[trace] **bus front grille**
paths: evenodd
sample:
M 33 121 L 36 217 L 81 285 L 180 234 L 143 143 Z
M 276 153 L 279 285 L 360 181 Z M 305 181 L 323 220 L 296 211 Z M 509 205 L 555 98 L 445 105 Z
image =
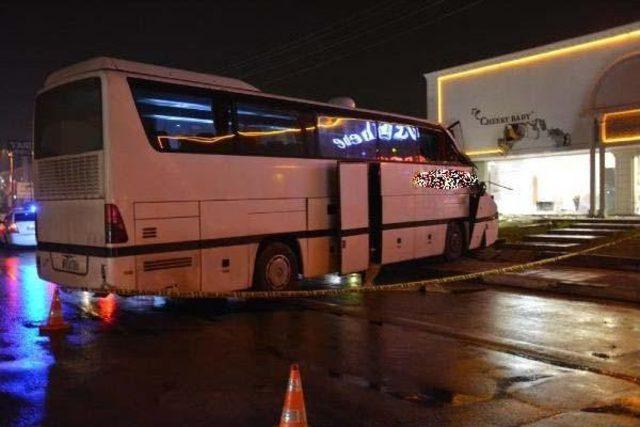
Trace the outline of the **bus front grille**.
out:
M 80 155 L 41 159 L 36 160 L 36 182 L 35 191 L 37 200 L 83 199 L 104 198 L 102 152 L 95 152 Z

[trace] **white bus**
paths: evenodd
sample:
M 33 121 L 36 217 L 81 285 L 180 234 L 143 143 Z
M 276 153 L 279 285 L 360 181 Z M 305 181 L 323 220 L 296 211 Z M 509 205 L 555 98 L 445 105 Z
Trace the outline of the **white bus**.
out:
M 266 94 L 239 80 L 108 58 L 95 58 L 50 74 L 37 97 L 35 108 L 35 145 L 38 253 L 37 266 L 41 278 L 69 287 L 136 292 L 203 293 L 253 288 L 271 290 L 290 289 L 301 277 L 314 277 L 334 272 L 347 273 L 366 271 L 369 267 L 444 254 L 449 260 L 460 256 L 464 251 L 493 244 L 497 237 L 497 209 L 491 197 L 478 190 L 472 162 L 457 150 L 449 132 L 436 124 L 410 117 Z

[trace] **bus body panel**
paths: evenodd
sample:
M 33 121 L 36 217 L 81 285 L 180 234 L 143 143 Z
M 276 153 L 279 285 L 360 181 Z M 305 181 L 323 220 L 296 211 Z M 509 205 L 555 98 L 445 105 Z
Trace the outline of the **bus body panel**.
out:
M 41 278 L 60 284 L 64 286 L 101 290 L 108 286 L 117 284 L 118 288 L 126 290 L 135 290 L 136 286 L 134 273 L 136 269 L 134 256 L 110 258 L 112 257 L 71 254 L 59 251 L 47 251 L 38 249 L 36 256 L 38 273 Z M 62 270 L 62 260 L 71 256 L 75 262 L 87 267 L 82 269 L 83 273 L 72 272 Z
M 303 276 L 308 277 L 317 277 L 331 272 L 335 272 L 339 270 L 338 260 L 336 255 L 338 251 L 337 246 L 337 239 L 333 236 L 319 237 L 304 239 L 300 239 L 301 246 L 306 248 L 302 253 Z
M 498 237 L 498 226 L 496 213 L 497 211 L 496 204 L 490 195 L 483 195 L 480 199 L 476 217 L 478 221 L 475 224 L 472 235 L 469 242 L 469 249 L 477 249 L 483 245 L 490 246 L 494 244 Z
M 416 187 L 412 182 L 416 174 L 444 167 L 437 165 L 402 163 L 382 163 L 381 168 L 382 225 L 382 264 L 405 261 L 417 258 L 442 254 L 447 230 L 447 222 L 451 220 L 468 221 L 469 211 L 469 191 L 464 189 L 446 190 Z M 470 172 L 470 167 L 450 166 L 451 169 Z
M 79 200 L 42 200 L 38 202 L 39 210 L 37 219 L 38 225 L 38 238 L 39 242 L 87 246 L 104 246 L 105 242 L 104 207 L 105 199 L 81 199 Z M 86 218 L 89 220 L 77 220 L 80 218 Z
M 202 290 L 206 292 L 215 292 L 240 290 L 248 287 L 251 282 L 252 264 L 250 261 L 257 248 L 257 244 L 251 245 L 237 245 L 225 247 L 203 249 L 201 257 L 202 259 Z
M 365 162 L 338 162 L 339 197 L 339 224 L 340 244 L 339 248 L 340 258 L 340 273 L 345 274 L 367 270 L 370 263 L 370 217 L 369 202 L 370 194 L 368 186 L 369 180 L 369 164 Z

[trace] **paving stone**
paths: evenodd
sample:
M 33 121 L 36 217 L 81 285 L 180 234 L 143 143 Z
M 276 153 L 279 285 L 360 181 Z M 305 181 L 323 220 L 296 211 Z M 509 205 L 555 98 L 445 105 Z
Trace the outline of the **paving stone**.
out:
M 557 376 L 546 381 L 535 383 L 528 387 L 520 388 L 509 394 L 518 399 L 538 407 L 565 411 L 578 410 L 611 404 L 620 394 L 634 392 L 638 386 L 626 381 L 585 372 L 574 372 L 570 374 Z
M 638 426 L 640 423 L 640 419 L 628 416 L 603 413 L 596 413 L 588 412 L 575 411 L 560 414 L 525 425 L 527 427 L 563 427 L 588 426 L 592 427 L 631 426 Z

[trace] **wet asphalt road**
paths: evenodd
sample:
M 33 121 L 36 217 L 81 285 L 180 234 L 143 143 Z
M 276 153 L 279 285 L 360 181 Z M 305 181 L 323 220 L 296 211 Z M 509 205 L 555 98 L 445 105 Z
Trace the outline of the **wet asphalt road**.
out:
M 184 425 L 273 426 L 279 419 L 290 362 L 300 363 L 309 423 L 314 426 L 473 425 L 640 425 L 640 310 L 633 306 L 492 289 L 473 284 L 455 284 L 438 292 L 393 293 L 307 301 L 238 301 L 180 302 L 154 297 L 119 298 L 112 296 L 99 299 L 82 292 L 62 294 L 64 315 L 73 325 L 72 334 L 57 338 L 39 337 L 37 325 L 45 320 L 54 286 L 38 279 L 32 252 L 0 253 L 0 425 L 103 426 L 123 425 L 156 426 Z M 386 273 L 388 280 L 430 273 L 426 269 L 402 267 Z

